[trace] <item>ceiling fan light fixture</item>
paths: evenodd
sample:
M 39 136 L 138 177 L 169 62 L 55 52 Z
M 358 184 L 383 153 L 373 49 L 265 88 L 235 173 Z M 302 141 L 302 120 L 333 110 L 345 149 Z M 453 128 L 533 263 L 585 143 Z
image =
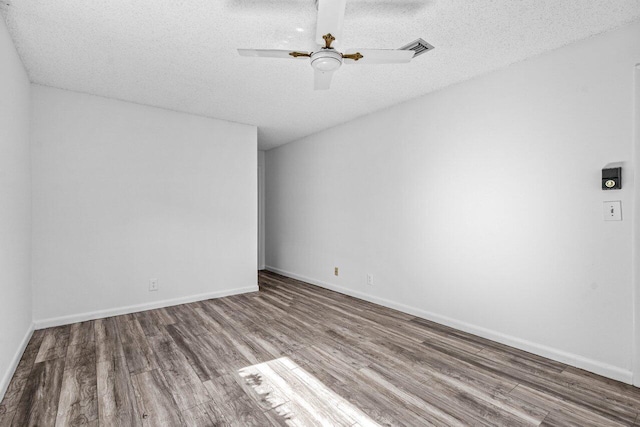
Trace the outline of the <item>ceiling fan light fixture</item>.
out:
M 311 64 L 314 69 L 319 71 L 326 72 L 331 72 L 337 70 L 342 64 L 342 55 L 335 51 L 323 49 L 311 55 Z
M 406 50 L 388 49 L 351 49 L 342 53 L 336 50 L 331 44 L 337 40 L 341 40 L 340 35 L 342 31 L 344 15 L 347 0 L 316 0 L 318 11 L 316 26 L 316 35 L 315 40 L 318 45 L 318 50 L 313 52 L 277 49 L 238 49 L 238 53 L 242 56 L 247 56 L 296 59 L 308 57 L 311 65 L 314 70 L 314 90 L 326 90 L 330 88 L 331 81 L 333 74 L 345 63 L 349 65 L 356 64 L 390 64 L 410 62 L 412 58 L 418 54 L 416 49 L 412 47 Z M 425 44 L 420 44 L 421 48 L 428 49 L 427 43 L 420 39 Z M 303 30 L 302 26 L 298 27 L 298 31 Z

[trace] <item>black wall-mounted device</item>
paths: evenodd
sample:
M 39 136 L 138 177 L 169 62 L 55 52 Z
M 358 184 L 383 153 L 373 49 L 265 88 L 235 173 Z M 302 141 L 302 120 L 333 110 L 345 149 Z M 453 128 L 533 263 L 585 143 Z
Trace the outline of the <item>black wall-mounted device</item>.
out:
M 621 189 L 621 167 L 617 167 L 615 168 L 608 168 L 602 169 L 602 190 L 608 190 Z

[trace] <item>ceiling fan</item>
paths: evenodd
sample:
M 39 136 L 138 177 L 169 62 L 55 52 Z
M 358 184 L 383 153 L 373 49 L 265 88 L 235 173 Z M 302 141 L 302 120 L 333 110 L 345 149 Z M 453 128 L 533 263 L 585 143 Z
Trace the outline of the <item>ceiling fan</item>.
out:
M 314 83 L 314 90 L 329 90 L 332 74 L 343 64 L 373 64 L 396 63 L 408 63 L 414 56 L 415 52 L 411 50 L 379 49 L 349 49 L 343 53 L 336 50 L 331 44 L 335 41 L 341 39 L 346 0 L 316 0 L 318 9 L 315 41 L 319 44 L 319 49 L 314 52 L 294 51 L 274 49 L 238 49 L 239 55 L 254 57 L 266 57 L 296 59 L 301 58 L 310 58 L 310 63 L 315 72 Z

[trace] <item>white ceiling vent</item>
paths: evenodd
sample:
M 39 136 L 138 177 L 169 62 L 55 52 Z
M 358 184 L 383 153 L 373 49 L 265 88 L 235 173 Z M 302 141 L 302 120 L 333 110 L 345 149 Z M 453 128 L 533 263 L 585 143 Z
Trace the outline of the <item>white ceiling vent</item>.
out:
M 400 48 L 399 50 L 414 50 L 414 58 L 435 48 L 424 40 L 420 38 Z

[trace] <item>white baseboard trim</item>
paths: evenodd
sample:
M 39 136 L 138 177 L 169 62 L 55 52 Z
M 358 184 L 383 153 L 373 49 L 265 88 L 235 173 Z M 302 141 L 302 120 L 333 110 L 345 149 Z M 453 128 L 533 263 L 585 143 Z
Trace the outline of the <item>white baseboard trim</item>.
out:
M 2 401 L 17 367 L 28 344 L 34 331 L 35 327 L 34 323 L 31 323 L 24 337 L 16 351 L 7 370 L 2 377 L 2 379 L 0 382 L 0 401 Z
M 270 266 L 266 266 L 266 270 L 288 277 L 377 304 L 394 309 L 472 334 L 563 363 L 616 380 L 632 385 L 632 371 L 624 369 L 581 356 L 505 334 L 434 313 L 417 308 L 336 285 L 328 283 Z
M 184 297 L 128 306 L 64 316 L 53 318 L 34 320 L 35 329 L 41 329 L 92 320 L 144 311 L 210 299 L 253 292 L 257 292 L 260 288 L 256 285 L 247 287 L 226 290 L 193 295 Z

